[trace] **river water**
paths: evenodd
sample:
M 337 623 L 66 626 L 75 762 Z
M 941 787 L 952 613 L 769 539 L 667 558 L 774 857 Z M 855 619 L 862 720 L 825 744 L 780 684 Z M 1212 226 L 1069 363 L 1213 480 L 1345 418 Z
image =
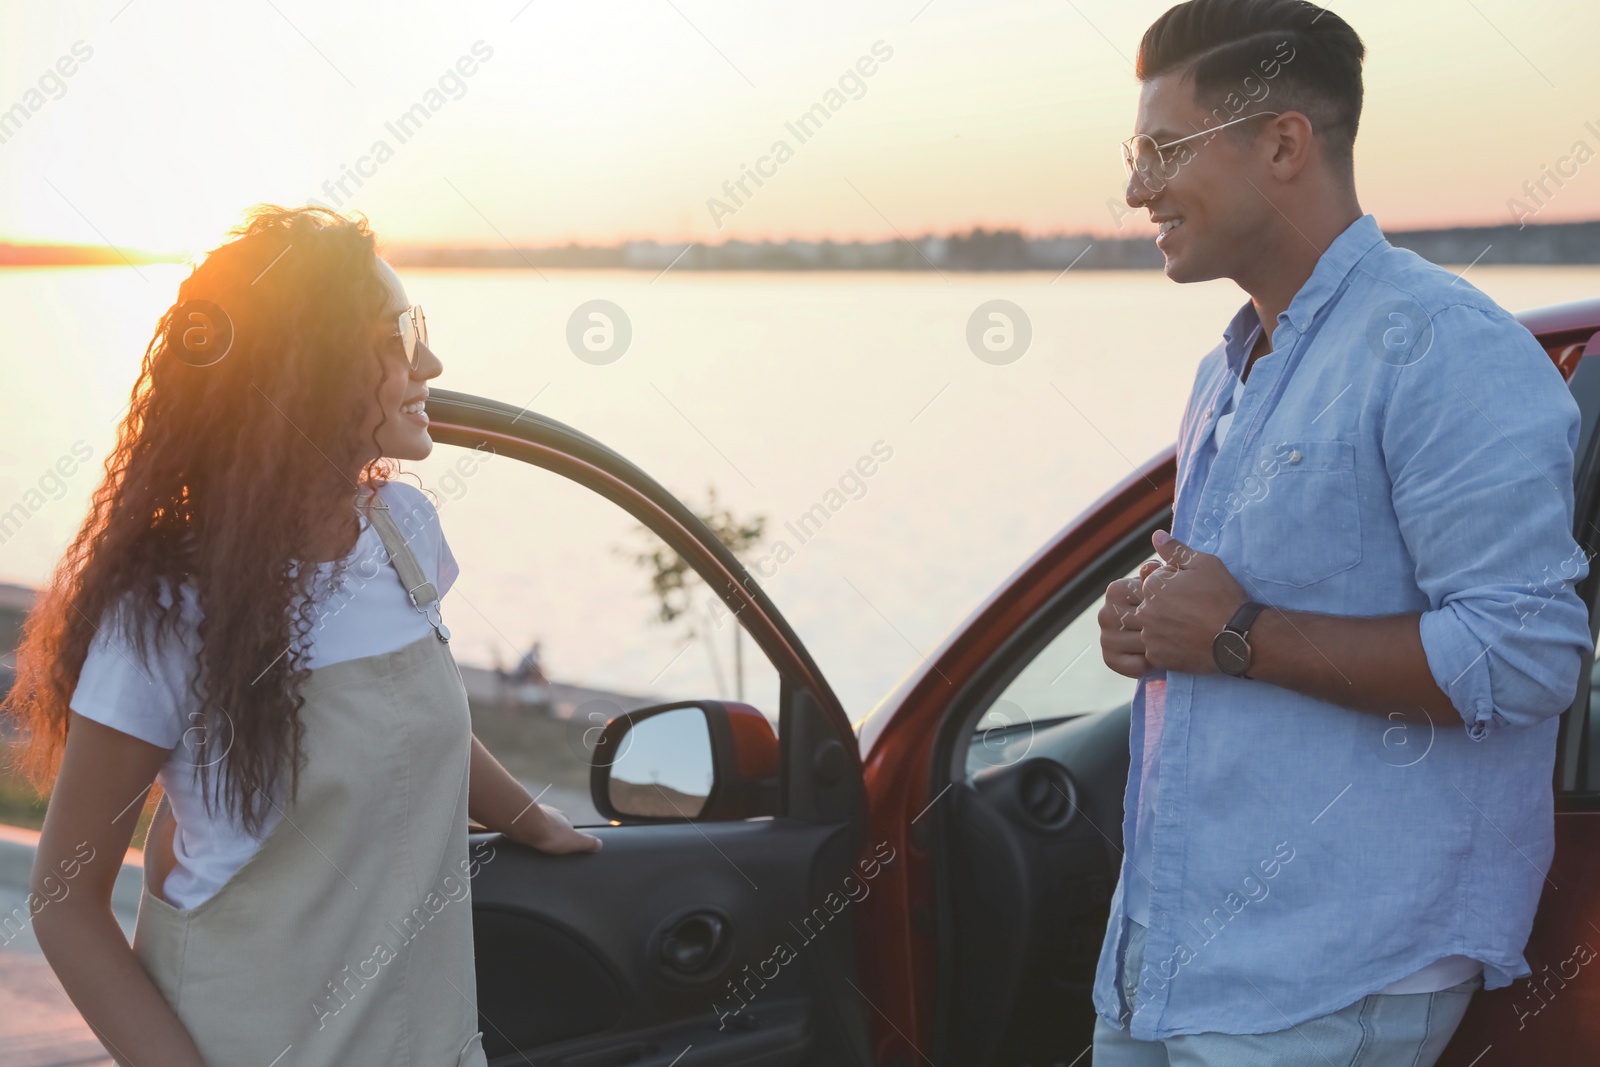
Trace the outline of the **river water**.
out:
M 411 300 L 422 305 L 446 372 L 431 384 L 527 405 L 610 444 L 680 495 L 701 501 L 709 484 L 738 516 L 766 516 L 768 539 L 754 554 L 767 587 L 857 719 L 1033 551 L 1110 485 L 1171 442 L 1198 361 L 1243 298 L 1230 282 L 1177 286 L 1157 273 L 986 274 L 601 272 L 405 270 Z M 446 607 L 462 663 L 512 663 L 538 637 L 553 678 L 602 688 L 676 696 L 734 689 L 731 631 L 704 618 L 710 649 L 690 650 L 684 623 L 656 624 L 645 574 L 622 556 L 631 535 L 624 517 L 536 476 L 488 463 L 468 481 L 447 472 L 458 451 L 441 448 L 427 463 L 408 465 L 439 495 L 441 521 L 463 571 Z M 0 409 L 0 503 L 7 507 L 44 484 L 45 500 L 0 547 L 0 580 L 41 583 L 82 519 L 151 329 L 185 271 L 180 266 L 0 270 L 0 303 L 9 325 Z M 1600 295 L 1600 267 L 1474 267 L 1466 277 L 1511 310 Z M 595 299 L 620 307 L 632 332 L 626 351 L 611 363 L 577 357 L 566 339 L 575 308 Z M 967 337 L 974 311 L 997 299 L 1019 307 L 1032 333 L 1026 351 L 1012 362 L 979 358 Z M 747 696 L 765 706 L 771 689 L 746 643 Z M 46 471 L 76 447 L 93 457 L 58 487 Z

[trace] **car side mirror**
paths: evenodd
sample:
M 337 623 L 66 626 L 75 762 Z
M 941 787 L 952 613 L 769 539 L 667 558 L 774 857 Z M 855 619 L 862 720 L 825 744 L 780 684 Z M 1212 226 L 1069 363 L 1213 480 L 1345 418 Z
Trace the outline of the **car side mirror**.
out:
M 616 823 L 644 823 L 735 820 L 777 813 L 779 752 L 776 736 L 768 719 L 751 705 L 733 702 L 701 700 L 656 705 L 620 714 L 606 723 L 591 757 L 591 800 L 599 814 Z

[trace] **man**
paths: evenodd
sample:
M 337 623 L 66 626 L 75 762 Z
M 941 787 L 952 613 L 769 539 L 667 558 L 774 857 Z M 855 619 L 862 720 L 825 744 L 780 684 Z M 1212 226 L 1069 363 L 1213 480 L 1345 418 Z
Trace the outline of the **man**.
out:
M 1530 973 L 1523 953 L 1553 850 L 1552 771 L 1558 716 L 1573 699 L 1589 634 L 1586 609 L 1572 588 L 1589 564 L 1571 536 L 1578 411 L 1554 365 L 1527 331 L 1471 284 L 1388 243 L 1356 199 L 1352 150 L 1362 99 L 1362 41 L 1338 15 L 1299 0 L 1192 0 L 1167 11 L 1142 38 L 1137 136 L 1126 146 L 1128 203 L 1158 223 L 1167 276 L 1182 283 L 1229 277 L 1250 296 L 1200 366 L 1180 429 L 1173 532 L 1153 535 L 1159 560 L 1109 587 L 1099 618 L 1106 664 L 1138 680 L 1123 838 L 1129 843 L 1095 982 L 1095 1065 L 1434 1064 L 1477 988 L 1498 988 Z

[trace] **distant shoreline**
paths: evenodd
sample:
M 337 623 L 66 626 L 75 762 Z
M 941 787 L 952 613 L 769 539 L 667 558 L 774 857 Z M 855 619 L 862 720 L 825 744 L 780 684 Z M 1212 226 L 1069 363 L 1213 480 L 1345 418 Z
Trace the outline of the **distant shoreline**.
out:
M 658 273 L 666 271 L 974 271 L 1159 270 L 1164 260 L 1151 237 L 1111 238 L 1076 235 L 1028 237 L 1016 230 L 975 230 L 962 234 L 877 242 L 727 242 L 721 245 L 665 244 L 653 241 L 632 241 L 610 246 L 569 245 L 539 248 L 483 248 L 401 245 L 384 248 L 384 257 L 395 266 L 462 269 L 624 269 Z M 1600 265 L 1600 220 L 1583 222 L 1465 227 L 1387 232 L 1388 240 L 1435 263 L 1457 265 Z M 127 265 L 184 262 L 188 257 L 121 250 L 102 246 L 0 244 L 0 267 Z

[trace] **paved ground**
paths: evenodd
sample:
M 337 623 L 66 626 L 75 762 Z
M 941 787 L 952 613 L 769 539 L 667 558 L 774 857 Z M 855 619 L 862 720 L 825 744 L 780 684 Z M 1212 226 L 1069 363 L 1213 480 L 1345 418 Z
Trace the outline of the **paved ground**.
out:
M 29 923 L 27 885 L 37 833 L 0 825 L 0 1067 L 114 1067 L 114 1063 L 65 994 L 39 948 Z M 132 937 L 142 857 L 135 851 L 125 865 L 114 898 L 114 911 L 127 936 Z
M 0 1067 L 114 1067 L 114 1063 L 67 998 L 42 954 L 0 949 Z

